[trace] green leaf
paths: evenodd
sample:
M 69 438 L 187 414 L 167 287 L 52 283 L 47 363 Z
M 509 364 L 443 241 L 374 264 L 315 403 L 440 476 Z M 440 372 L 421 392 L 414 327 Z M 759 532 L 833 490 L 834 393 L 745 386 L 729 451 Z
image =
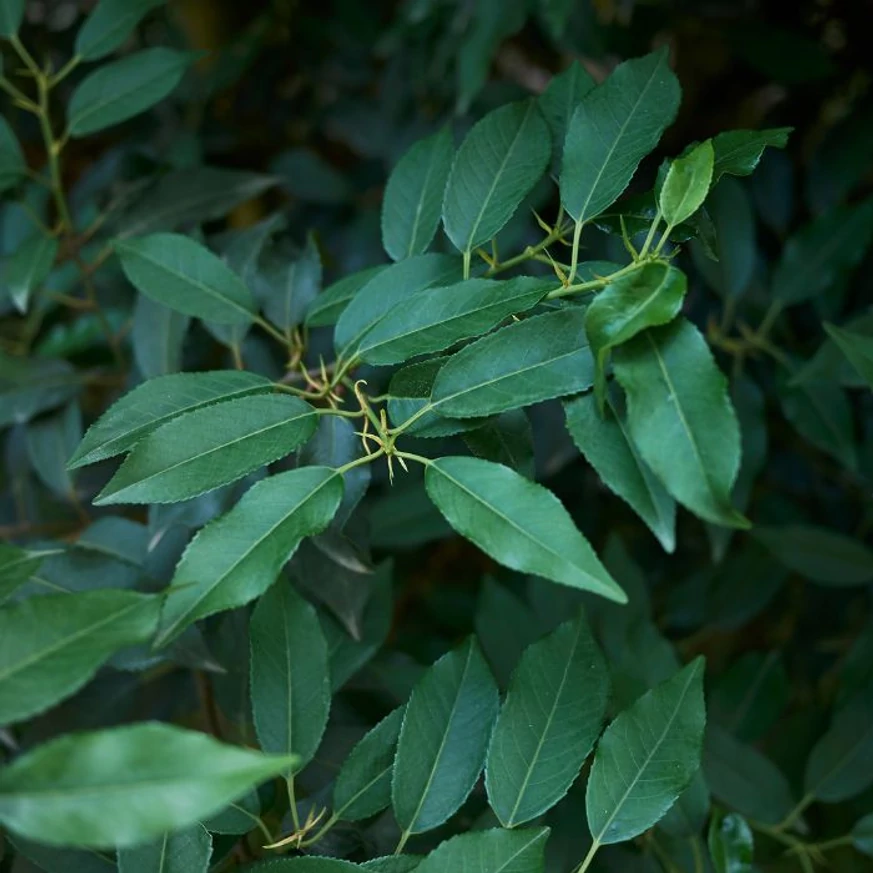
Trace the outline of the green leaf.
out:
M 545 169 L 551 153 L 551 141 L 548 128 L 534 100 L 508 104 L 492 111 L 474 125 L 465 138 L 456 155 L 446 187 L 442 212 L 446 233 L 457 249 L 468 253 L 492 239 L 502 229 L 537 182 Z
M 67 108 L 69 134 L 75 138 L 86 136 L 125 121 L 145 111 L 164 99 L 176 88 L 195 56 L 191 53 L 177 51 L 163 47 L 146 49 L 104 65 L 88 75 L 74 90 Z
M 566 794 L 599 735 L 610 692 L 609 676 L 602 656 L 591 634 L 584 616 L 580 614 L 575 620 L 564 623 L 544 639 L 526 650 L 511 678 L 506 700 L 502 708 L 491 739 L 486 766 L 486 786 L 490 803 L 504 827 L 514 827 L 536 818 L 552 807 Z
M 873 783 L 873 769 L 869 766 L 873 756 L 873 701 L 869 689 L 865 689 L 836 713 L 829 729 L 818 741 L 811 751 L 807 763 L 805 777 L 805 791 L 807 795 L 827 803 L 838 803 L 859 795 Z
M 0 351 L 0 427 L 24 423 L 40 413 L 59 406 L 78 394 L 82 386 L 81 377 L 70 364 L 63 360 L 13 357 Z
M 566 425 L 574 442 L 606 486 L 627 503 L 643 520 L 667 552 L 672 553 L 675 548 L 675 504 L 640 456 L 628 433 L 625 419 L 612 398 L 607 396 L 607 408 L 602 415 L 598 410 L 595 395 L 588 394 L 565 404 Z
M 303 250 L 294 260 L 288 261 L 282 249 L 261 269 L 258 275 L 265 292 L 262 297 L 264 314 L 288 336 L 292 329 L 303 322 L 310 305 L 320 290 L 322 278 L 322 266 L 318 249 L 311 234 Z
M 182 368 L 183 345 L 190 323 L 190 317 L 154 301 L 145 295 L 138 295 L 135 307 L 131 332 L 134 359 L 140 372 L 146 380 L 179 372 Z
M 712 141 L 706 140 L 685 155 L 671 162 L 659 196 L 660 209 L 669 227 L 673 227 L 687 220 L 701 207 L 709 192 L 713 180 L 715 155 Z
M 605 386 L 605 368 L 610 350 L 627 342 L 646 329 L 669 323 L 680 313 L 687 288 L 686 276 L 680 270 L 665 264 L 651 263 L 612 282 L 594 298 L 585 315 L 585 328 L 596 363 L 595 390 L 602 408 Z
M 447 124 L 433 135 L 417 142 L 402 157 L 390 175 L 384 194 L 381 217 L 382 239 L 385 250 L 395 262 L 425 252 L 433 239 L 440 220 L 443 196 L 451 168 L 454 151 L 451 130 Z
M 3 282 L 9 295 L 19 312 L 26 313 L 32 293 L 43 283 L 50 273 L 57 255 L 59 246 L 57 239 L 39 234 L 32 237 L 22 245 L 6 260 L 3 272 Z
M 642 457 L 676 500 L 706 520 L 731 527 L 747 527 L 749 522 L 730 505 L 730 492 L 738 472 L 740 459 L 740 435 L 736 417 L 728 396 L 726 379 L 718 368 L 704 339 L 690 322 L 680 317 L 668 326 L 648 331 L 616 350 L 614 364 L 615 374 L 628 396 L 628 419 L 630 433 Z
M 335 329 L 334 344 L 337 352 L 347 358 L 357 353 L 363 340 L 381 320 L 424 289 L 437 285 L 454 282 L 461 278 L 462 268 L 457 258 L 436 254 L 425 254 L 408 258 L 378 272 L 375 276 L 356 292 L 340 316 Z
M 30 579 L 39 567 L 44 558 L 55 553 L 54 551 L 30 551 L 11 545 L 0 543 L 0 603 L 2 603 L 21 586 Z
M 94 732 L 69 734 L 30 751 L 0 771 L 0 820 L 12 831 L 27 838 L 53 845 L 98 848 L 116 845 L 123 848 L 156 839 L 169 830 L 185 828 L 214 813 L 256 785 L 293 765 L 293 756 L 269 756 L 216 741 L 205 734 L 156 723 L 146 723 Z
M 150 380 L 132 390 L 109 408 L 88 431 L 69 463 L 71 468 L 87 465 L 128 451 L 150 433 L 175 418 L 214 404 L 272 390 L 272 383 L 263 377 L 250 372 L 229 370 L 164 376 Z
M 350 302 L 358 292 L 372 279 L 388 268 L 385 264 L 358 271 L 342 278 L 323 290 L 308 308 L 305 323 L 311 327 L 326 326 L 335 324 Z
M 43 483 L 59 497 L 67 499 L 77 499 L 72 475 L 67 467 L 68 460 L 81 439 L 82 435 L 81 413 L 78 404 L 70 403 L 62 411 L 43 417 L 26 425 L 26 436 L 27 452 L 34 470 Z
M 775 269 L 772 282 L 773 299 L 784 306 L 792 306 L 822 294 L 834 285 L 859 263 L 873 236 L 873 197 L 856 205 L 838 207 L 809 223 L 789 239 L 783 249 L 782 257 Z
M 177 234 L 160 233 L 136 239 L 116 241 L 115 247 L 127 278 L 142 293 L 154 300 L 182 313 L 221 324 L 249 325 L 256 316 L 255 303 L 246 287 L 236 274 L 218 257 L 191 238 Z
M 400 363 L 415 356 L 444 350 L 456 342 L 488 332 L 510 315 L 528 310 L 537 304 L 554 285 L 552 280 L 530 277 L 520 277 L 508 280 L 471 279 L 450 286 L 431 288 L 418 292 L 407 306 L 397 306 L 380 320 L 365 336 L 358 349 L 358 356 L 367 363 L 381 365 Z
M 873 551 L 855 539 L 835 531 L 815 526 L 797 524 L 781 526 L 755 526 L 754 535 L 773 555 L 778 561 L 790 569 L 814 581 L 831 586 L 846 586 L 865 585 L 873 580 Z
M 859 820 L 853 828 L 851 834 L 854 846 L 861 852 L 873 858 L 873 813 Z
M 553 163 L 559 166 L 568 125 L 575 109 L 588 92 L 597 85 L 581 63 L 577 61 L 572 63 L 565 71 L 552 77 L 548 85 L 538 99 L 540 107 L 552 134 L 553 152 Z
M 673 837 L 694 837 L 700 834 L 710 814 L 710 793 L 701 768 L 699 769 L 690 784 L 680 795 L 658 824 L 658 829 Z
M 541 873 L 544 869 L 544 853 L 549 832 L 548 828 L 532 828 L 513 831 L 498 829 L 472 832 L 456 836 L 442 843 L 415 868 L 416 873 L 446 873 L 451 870 L 466 873 Z
M 165 601 L 156 646 L 166 645 L 194 621 L 216 612 L 241 606 L 263 593 L 273 583 L 304 537 L 319 533 L 330 523 L 342 498 L 342 478 L 336 471 L 322 467 L 306 467 L 272 476 L 255 484 L 229 512 L 204 527 L 190 543 L 178 565 Z
M 845 357 L 870 387 L 873 388 L 873 337 L 841 328 L 825 322 L 824 327 L 828 334 L 842 352 Z
M 533 478 L 535 464 L 533 430 L 526 411 L 521 408 L 505 412 L 486 420 L 483 424 L 464 433 L 463 438 L 469 449 L 474 456 L 509 467 L 528 478 Z
M 148 640 L 156 630 L 160 602 L 158 597 L 117 590 L 104 590 L 32 598 L 0 609 L 0 725 L 16 722 L 41 712 L 74 693 L 93 677 L 99 667 L 120 649 Z
M 118 851 L 118 873 L 206 873 L 212 852 L 212 840 L 210 834 L 198 823 L 189 828 L 164 834 L 154 841 Z
M 164 0 L 101 0 L 86 18 L 76 36 L 75 53 L 83 60 L 92 61 L 102 58 L 121 46 L 149 11 L 163 4 Z
M 713 187 L 723 175 L 744 176 L 751 175 L 756 168 L 766 147 L 784 148 L 794 128 L 786 127 L 761 130 L 734 130 L 722 132 L 714 137 L 712 141 L 715 157 L 712 181 Z
M 362 865 L 363 869 L 368 870 L 376 871 L 376 873 L 411 873 L 416 870 L 422 859 L 420 856 L 404 855 L 398 855 L 376 858 L 366 862 Z
M 292 452 L 306 441 L 315 430 L 317 417 L 314 409 L 300 399 L 286 395 L 254 395 L 207 406 L 171 420 L 149 433 L 135 445 L 115 475 L 94 500 L 95 505 L 114 503 L 169 503 L 191 498 L 238 479 Z
M 599 741 L 587 788 L 586 803 L 589 827 L 596 844 L 606 844 L 629 840 L 646 830 L 663 816 L 690 782 L 699 768 L 705 721 L 703 694 L 704 659 L 698 658 L 674 676 L 646 693 L 612 722 Z
M 407 833 L 420 833 L 437 827 L 455 813 L 470 793 L 484 765 L 488 741 L 499 706 L 497 687 L 475 639 L 470 637 L 463 645 L 447 654 L 430 667 L 416 685 L 406 707 L 397 747 L 392 780 L 392 804 L 398 824 Z
M 26 173 L 27 167 L 21 148 L 13 132 L 5 118 L 0 117 L 0 194 L 16 185 Z
M 535 574 L 572 587 L 593 592 L 620 603 L 627 602 L 624 593 L 607 572 L 560 502 L 551 492 L 504 466 L 475 458 L 446 457 L 428 464 L 425 476 L 427 493 L 452 527 L 497 561 L 519 572 Z
M 681 94 L 678 82 L 668 66 L 667 50 L 663 49 L 644 57 L 624 62 L 615 69 L 605 82 L 587 94 L 572 115 L 565 139 L 560 183 L 562 203 L 571 216 L 580 222 L 594 218 L 614 202 L 629 184 L 640 162 L 657 144 L 664 131 L 672 122 L 678 110 Z
M 299 772 L 315 755 L 325 729 L 330 708 L 330 683 L 327 646 L 314 608 L 294 591 L 286 580 L 281 580 L 261 597 L 252 615 L 250 626 L 251 654 L 251 693 L 255 728 L 260 746 L 265 752 L 296 756 L 295 772 Z
M 744 818 L 736 813 L 713 815 L 708 834 L 708 845 L 710 854 L 716 873 L 753 873 L 754 841 L 752 830 Z
M 585 390 L 591 386 L 593 377 L 593 360 L 584 338 L 584 310 L 574 307 L 526 319 L 503 328 L 469 345 L 450 358 L 436 375 L 431 396 L 431 403 L 439 415 L 460 418 L 478 417 L 499 413 Z
M 20 837 L 9 838 L 9 844 L 23 857 L 47 873 L 117 873 L 118 869 L 114 854 L 109 851 L 102 851 L 61 849 L 26 840 Z
M 333 788 L 333 811 L 338 820 L 357 821 L 379 813 L 391 804 L 391 785 L 395 754 L 405 709 L 401 706 L 388 715 L 359 741 L 349 754 L 341 768 Z
M 20 26 L 23 19 L 25 7 L 25 0 L 5 0 L 0 6 L 0 36 L 5 37 L 10 37 L 16 34 Z

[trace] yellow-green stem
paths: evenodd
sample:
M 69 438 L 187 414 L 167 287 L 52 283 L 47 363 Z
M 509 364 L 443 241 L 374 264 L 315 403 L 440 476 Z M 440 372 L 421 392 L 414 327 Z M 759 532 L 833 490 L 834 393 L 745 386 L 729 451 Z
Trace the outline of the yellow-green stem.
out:
M 572 285 L 575 278 L 578 266 L 579 250 L 582 232 L 585 222 L 577 220 L 575 224 L 572 246 L 571 262 L 570 271 L 568 278 L 568 285 Z
M 588 869 L 601 845 L 599 841 L 595 839 L 583 861 L 577 869 L 575 873 L 584 873 Z

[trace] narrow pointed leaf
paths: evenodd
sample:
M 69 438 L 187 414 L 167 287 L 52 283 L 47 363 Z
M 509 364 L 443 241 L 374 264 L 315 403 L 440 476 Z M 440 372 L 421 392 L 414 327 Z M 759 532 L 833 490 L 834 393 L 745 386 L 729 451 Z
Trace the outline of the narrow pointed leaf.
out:
M 690 218 L 703 204 L 710 189 L 713 180 L 715 155 L 712 142 L 707 140 L 694 148 L 686 155 L 671 162 L 659 196 L 660 209 L 668 226 L 673 227 Z
M 322 467 L 306 467 L 275 475 L 255 484 L 229 512 L 207 525 L 190 543 L 178 565 L 166 598 L 156 645 L 165 645 L 194 621 L 216 612 L 241 606 L 263 593 L 276 579 L 282 567 L 291 557 L 304 537 L 320 533 L 331 521 L 342 498 L 342 477 L 333 470 Z
M 553 163 L 559 167 L 568 125 L 576 108 L 585 96 L 596 87 L 596 83 L 580 62 L 575 61 L 565 71 L 552 77 L 548 85 L 538 99 L 540 107 L 552 134 L 553 152 Z
M 50 595 L 28 599 L 0 610 L 0 725 L 25 719 L 68 697 L 90 680 L 101 665 L 122 648 L 147 641 L 155 633 L 161 601 L 155 596 L 108 589 L 71 594 Z
M 704 661 L 698 658 L 671 678 L 653 688 L 617 717 L 605 731 L 598 745 L 587 788 L 586 803 L 589 827 L 596 842 L 604 844 L 629 840 L 646 830 L 663 816 L 690 782 L 699 768 L 705 721 L 703 694 Z
M 759 131 L 749 130 L 734 130 L 722 132 L 713 138 L 714 164 L 712 181 L 713 187 L 723 175 L 750 176 L 757 166 L 766 147 L 784 148 L 793 129 L 789 127 L 767 129 Z
M 290 453 L 306 441 L 315 430 L 317 416 L 313 408 L 298 398 L 285 395 L 264 395 L 246 397 L 204 407 L 175 418 L 149 434 L 136 444 L 113 478 L 95 500 L 95 504 L 124 503 L 170 503 L 193 497 L 238 479 Z
M 456 836 L 444 842 L 428 855 L 415 869 L 417 873 L 447 873 L 451 871 L 462 871 L 466 873 L 544 873 L 545 847 L 549 832 L 548 828 L 533 828 L 514 831 L 497 829 L 472 832 Z
M 163 4 L 166 0 L 101 0 L 86 18 L 76 35 L 75 52 L 84 60 L 92 61 L 102 58 L 121 46 L 149 11 Z
M 190 317 L 159 303 L 144 295 L 139 295 L 135 306 L 131 334 L 134 358 L 140 372 L 146 380 L 179 372 L 182 368 L 183 345 L 191 321 Z
M 118 873 L 207 873 L 212 850 L 212 839 L 207 830 L 200 824 L 196 824 L 189 828 L 164 834 L 155 841 L 124 849 L 118 852 Z
M 326 326 L 335 324 L 356 294 L 372 279 L 388 268 L 386 265 L 380 265 L 355 272 L 338 280 L 323 290 L 310 305 L 307 311 L 305 322 L 309 327 Z
M 447 820 L 467 798 L 483 767 L 492 726 L 498 710 L 498 694 L 496 684 L 474 638 L 470 638 L 465 643 L 436 662 L 417 683 L 406 707 L 397 747 L 392 780 L 392 804 L 397 821 L 406 833 L 419 833 L 435 828 Z
M 575 620 L 567 622 L 525 651 L 511 678 L 508 693 L 491 738 L 486 767 L 486 786 L 490 803 L 504 827 L 514 827 L 542 815 L 562 798 L 575 780 L 600 731 L 610 692 L 609 676 L 602 656 L 591 634 L 584 616 L 580 615 Z
M 29 551 L 12 545 L 0 543 L 0 605 L 22 585 L 27 582 L 40 565 L 45 557 L 54 553 L 50 551 Z
M 572 587 L 591 591 L 614 601 L 625 602 L 625 595 L 603 566 L 558 499 L 548 490 L 504 466 L 475 458 L 448 457 L 429 463 L 425 477 L 427 493 L 452 527 L 497 561 L 517 571 L 538 575 Z
M 869 387 L 873 388 L 873 337 L 834 326 L 830 324 L 824 324 L 825 329 L 853 367 Z
M 19 312 L 26 312 L 32 294 L 45 280 L 51 271 L 58 251 L 58 242 L 56 238 L 36 235 L 23 244 L 6 260 L 3 276 L 3 282 L 12 300 Z
M 551 141 L 548 128 L 534 100 L 506 105 L 490 112 L 471 129 L 457 152 L 446 187 L 443 205 L 443 221 L 447 235 L 459 251 L 469 252 L 493 238 L 510 219 L 524 198 L 539 180 L 547 165 L 551 151 Z
M 293 765 L 293 756 L 270 756 L 218 742 L 205 734 L 156 723 L 145 723 L 95 732 L 70 734 L 33 749 L 0 771 L 0 819 L 10 830 L 29 839 L 54 845 L 100 848 L 116 845 L 123 848 L 156 839 L 169 830 L 184 828 L 211 815 L 258 784 Z
M 287 335 L 298 325 L 303 322 L 310 305 L 316 298 L 322 283 L 322 265 L 317 246 L 310 234 L 302 252 L 290 263 L 282 250 L 260 268 L 259 277 L 262 288 L 263 311 L 268 318 Z

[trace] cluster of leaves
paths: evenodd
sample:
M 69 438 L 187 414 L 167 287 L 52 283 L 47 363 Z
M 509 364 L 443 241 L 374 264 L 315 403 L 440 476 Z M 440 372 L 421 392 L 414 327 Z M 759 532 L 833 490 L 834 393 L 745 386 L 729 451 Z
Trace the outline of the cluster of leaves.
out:
M 311 233 L 300 246 L 282 208 L 242 228 L 219 223 L 234 209 L 306 171 L 297 158 L 266 175 L 210 167 L 190 155 L 151 177 L 130 176 L 112 151 L 68 191 L 63 160 L 71 144 L 122 124 L 150 124 L 199 56 L 161 47 L 125 49 L 158 0 L 101 0 L 78 29 L 69 61 L 41 66 L 19 36 L 25 0 L 0 6 L 0 33 L 17 65 L 0 85 L 42 141 L 43 169 L 31 170 L 12 124 L 0 120 L 0 188 L 4 193 L 0 407 L 7 459 L 0 553 L 0 809 L 6 863 L 57 871 L 205 871 L 254 862 L 253 870 L 521 873 L 578 870 L 748 871 L 812 866 L 833 852 L 873 856 L 873 630 L 856 626 L 836 665 L 822 665 L 825 708 L 802 713 L 797 748 L 762 751 L 791 694 L 777 636 L 718 670 L 723 651 L 701 630 L 674 646 L 664 634 L 714 626 L 723 636 L 747 627 L 779 601 L 789 572 L 868 609 L 873 553 L 851 534 L 854 490 L 869 491 L 870 443 L 855 440 L 853 415 L 870 431 L 873 321 L 852 299 L 850 278 L 873 238 L 873 200 L 855 198 L 851 178 L 813 219 L 794 230 L 778 206 L 790 127 L 729 130 L 690 145 L 648 177 L 642 167 L 678 114 L 682 90 L 663 49 L 620 64 L 599 84 L 575 62 L 536 96 L 493 107 L 456 142 L 448 123 L 415 142 L 390 171 L 381 206 L 381 241 L 390 262 L 350 271 L 322 290 L 324 244 Z M 842 506 L 829 528 L 781 495 L 755 493 L 768 463 L 766 395 L 802 440 L 784 478 L 822 468 L 846 487 L 820 487 L 827 507 Z M 423 545 L 449 538 L 467 567 L 490 569 L 475 604 L 429 601 L 434 614 L 405 640 L 397 606 L 420 573 L 440 585 L 448 569 L 428 567 Z M 614 529 L 597 553 L 588 540 L 598 515 L 558 480 L 547 490 L 534 476 L 576 466 L 591 471 L 586 494 L 611 507 L 681 583 L 656 591 Z M 772 271 L 758 259 L 748 176 L 765 192 L 759 211 L 780 245 Z M 818 350 L 804 361 L 790 323 L 796 312 L 815 319 Z M 553 34 L 567 26 L 569 4 L 541 3 L 536 12 Z M 488 71 L 468 77 L 461 52 L 459 106 L 467 108 Z M 490 47 L 523 21 L 483 29 Z M 700 536 L 676 537 L 679 506 Z M 701 538 L 710 542 L 704 567 L 687 565 Z M 717 662 L 704 705 L 704 657 Z

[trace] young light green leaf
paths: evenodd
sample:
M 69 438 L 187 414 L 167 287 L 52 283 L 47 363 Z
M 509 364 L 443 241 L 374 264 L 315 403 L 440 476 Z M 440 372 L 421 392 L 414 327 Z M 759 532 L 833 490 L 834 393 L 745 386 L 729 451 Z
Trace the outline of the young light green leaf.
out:
M 375 815 L 391 804 L 391 778 L 397 744 L 404 715 L 404 706 L 393 711 L 362 738 L 350 752 L 338 774 L 333 790 L 333 813 L 340 820 L 355 821 Z
M 607 396 L 607 407 L 602 415 L 598 410 L 594 394 L 587 394 L 565 404 L 566 424 L 575 444 L 598 474 L 604 484 L 628 504 L 640 516 L 669 554 L 675 549 L 675 503 L 639 455 L 628 433 L 625 418 L 612 397 Z
M 726 379 L 718 368 L 704 339 L 690 322 L 680 317 L 669 325 L 647 331 L 616 350 L 614 364 L 615 374 L 628 396 L 628 417 L 630 433 L 642 457 L 676 500 L 706 520 L 732 527 L 747 527 L 749 522 L 730 505 L 730 492 L 738 472 L 740 457 L 740 435 L 736 417 L 728 396 Z
M 545 848 L 549 832 L 548 828 L 532 828 L 512 831 L 497 829 L 472 832 L 456 836 L 442 843 L 415 868 L 416 873 L 446 873 L 453 871 L 468 873 L 543 873 Z
M 5 0 L 0 6 L 0 37 L 10 37 L 16 34 L 21 24 L 24 14 L 26 0 Z
M 646 693 L 612 722 L 599 741 L 587 788 L 586 803 L 589 827 L 596 844 L 608 844 L 632 839 L 658 821 L 692 780 L 699 767 L 705 722 L 703 691 L 704 661 L 698 658 L 675 675 Z
M 27 167 L 21 148 L 13 132 L 5 118 L 0 117 L 0 194 L 16 185 L 26 173 Z
M 456 342 L 488 332 L 510 315 L 526 311 L 536 305 L 554 285 L 554 281 L 528 276 L 506 280 L 471 279 L 450 286 L 430 288 L 417 293 L 408 306 L 397 306 L 372 327 L 360 343 L 358 354 L 366 363 L 382 365 L 400 363 L 411 357 L 444 350 Z
M 51 551 L 30 551 L 11 545 L 0 543 L 0 604 L 4 601 L 22 585 L 30 579 L 34 572 L 38 569 L 44 558 L 55 553 Z
M 605 389 L 605 368 L 610 350 L 627 342 L 647 328 L 668 324 L 680 312 L 687 288 L 686 276 L 679 269 L 663 264 L 651 263 L 609 284 L 592 302 L 585 312 L 585 328 L 596 362 L 595 385 L 598 402 L 603 406 Z
M 715 155 L 712 141 L 707 140 L 694 148 L 686 155 L 671 162 L 659 196 L 659 207 L 669 227 L 675 227 L 692 216 L 703 205 L 713 181 Z
M 381 221 L 383 248 L 395 262 L 425 252 L 433 239 L 440 219 L 444 192 L 451 168 L 454 151 L 450 126 L 446 125 L 433 135 L 417 142 L 404 154 L 390 175 L 383 198 Z
M 591 634 L 584 615 L 563 624 L 545 638 L 526 649 L 511 678 L 508 693 L 491 738 L 486 767 L 486 786 L 490 803 L 504 827 L 510 828 L 534 819 L 555 805 L 566 793 L 576 778 L 600 731 L 610 692 L 609 676 L 602 656 Z
M 437 827 L 448 819 L 467 798 L 484 765 L 488 741 L 499 706 L 497 687 L 475 639 L 470 637 L 463 645 L 444 656 L 428 669 L 416 685 L 408 702 L 399 736 L 392 778 L 392 804 L 398 824 L 408 834 L 420 833 Z
M 298 398 L 285 395 L 254 395 L 200 408 L 173 419 L 150 432 L 136 444 L 120 468 L 94 501 L 96 505 L 115 503 L 170 503 L 191 498 L 238 479 L 292 452 L 306 441 L 315 430 L 317 417 L 314 409 Z
M 715 156 L 712 180 L 713 187 L 723 175 L 744 176 L 751 175 L 757 166 L 766 147 L 784 148 L 793 127 L 759 130 L 734 130 L 722 132 L 714 137 L 712 141 Z
M 438 415 L 461 418 L 479 417 L 498 413 L 585 390 L 591 386 L 593 377 L 593 360 L 584 338 L 585 310 L 574 307 L 526 319 L 503 328 L 469 345 L 450 358 L 439 371 L 434 382 L 431 403 Z
M 463 457 L 446 457 L 428 464 L 425 476 L 427 493 L 452 527 L 497 561 L 519 572 L 535 574 L 572 587 L 591 591 L 616 602 L 627 602 L 624 593 L 603 566 L 560 502 L 551 492 L 504 466 L 480 459 Z
M 45 280 L 50 273 L 56 257 L 59 245 L 57 239 L 37 234 L 19 247 L 6 261 L 3 276 L 3 282 L 9 295 L 19 312 L 25 313 L 33 293 Z
M 447 235 L 459 251 L 469 252 L 493 238 L 509 220 L 545 171 L 551 152 L 551 142 L 548 128 L 534 100 L 509 104 L 492 111 L 474 125 L 465 138 L 456 155 L 446 187 L 443 205 L 443 221 Z
M 191 542 L 178 565 L 165 601 L 156 646 L 166 645 L 194 621 L 216 612 L 241 606 L 263 593 L 272 584 L 303 538 L 320 533 L 330 523 L 343 496 L 342 477 L 333 470 L 322 467 L 305 467 L 269 477 L 255 484 L 229 512 L 204 527 Z
M 176 88 L 195 56 L 191 53 L 181 52 L 163 47 L 156 47 L 143 50 L 100 67 L 85 78 L 74 90 L 67 109 L 69 135 L 75 138 L 83 137 L 125 121 L 145 111 L 164 99 Z
M 127 278 L 143 294 L 179 312 L 221 324 L 248 325 L 254 319 L 256 312 L 254 300 L 246 287 L 236 274 L 217 256 L 191 238 L 177 234 L 160 233 L 141 238 L 116 241 L 115 247 Z
M 873 388 L 873 337 L 825 323 L 824 328 L 859 375 Z
M 208 831 L 201 824 L 195 824 L 189 828 L 166 833 L 154 841 L 120 850 L 118 854 L 118 873 L 206 873 L 212 852 L 212 840 Z
M 327 326 L 335 324 L 356 294 L 372 279 L 387 269 L 387 265 L 380 265 L 355 272 L 338 280 L 322 291 L 311 304 L 308 309 L 305 322 L 309 327 Z
M 164 832 L 187 827 L 211 815 L 259 783 L 293 766 L 294 756 L 270 756 L 218 742 L 205 734 L 157 723 L 145 723 L 95 732 L 69 734 L 34 749 L 0 770 L 0 819 L 10 830 L 29 839 L 53 845 L 99 848 L 117 846 L 123 848 L 159 838 Z
M 27 453 L 35 472 L 42 482 L 59 497 L 66 499 L 76 499 L 73 476 L 67 467 L 68 460 L 81 439 L 82 433 L 81 413 L 78 404 L 70 403 L 62 410 L 29 423 L 26 427 L 26 437 Z
M 604 83 L 587 94 L 572 115 L 565 139 L 560 183 L 562 203 L 570 215 L 579 222 L 587 221 L 601 213 L 617 199 L 630 182 L 640 162 L 657 144 L 664 131 L 675 118 L 681 96 L 679 84 L 668 65 L 667 50 L 663 49 L 641 58 L 627 61 L 618 66 Z
M 68 697 L 84 685 L 110 656 L 124 647 L 144 642 L 153 635 L 157 626 L 160 599 L 154 596 L 110 589 L 72 594 L 50 595 L 28 599 L 0 610 L 0 724 L 7 724 L 25 719 Z
M 294 591 L 287 580 L 281 580 L 260 598 L 251 618 L 250 629 L 251 653 L 251 695 L 255 728 L 261 749 L 272 754 L 296 755 L 295 773 L 314 757 L 322 738 L 330 708 L 330 683 L 327 645 L 314 608 Z
M 553 152 L 553 164 L 559 167 L 568 124 L 578 104 L 597 84 L 580 62 L 575 61 L 565 71 L 552 77 L 548 85 L 538 99 L 540 107 L 552 134 Z
M 268 379 L 253 373 L 231 370 L 171 375 L 152 379 L 138 386 L 115 403 L 90 428 L 69 462 L 71 469 L 87 465 L 128 451 L 147 435 L 176 417 L 204 408 L 209 405 L 272 391 L 272 383 Z
M 166 0 L 101 0 L 86 18 L 76 36 L 75 52 L 82 60 L 91 61 L 97 60 L 109 54 L 121 46 L 149 11 L 163 4 Z
M 712 816 L 708 833 L 708 848 L 716 873 L 753 873 L 754 839 L 750 826 L 742 816 L 735 813 L 728 814 L 720 813 Z

